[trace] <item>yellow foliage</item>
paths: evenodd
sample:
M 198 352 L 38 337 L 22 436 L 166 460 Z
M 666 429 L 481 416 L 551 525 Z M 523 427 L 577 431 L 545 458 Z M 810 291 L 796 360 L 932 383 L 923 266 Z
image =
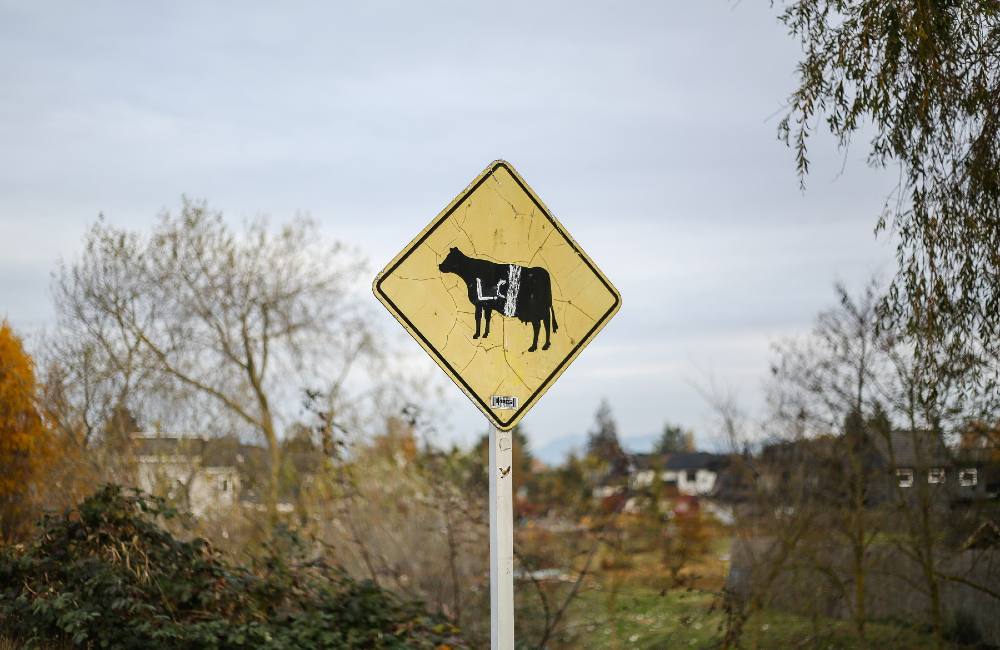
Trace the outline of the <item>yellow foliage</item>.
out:
M 41 418 L 35 406 L 36 383 L 32 359 L 25 351 L 21 342 L 7 322 L 3 321 L 0 325 L 0 535 L 7 540 L 14 536 L 30 516 L 36 491 L 35 484 L 42 468 L 51 457 L 51 447 Z

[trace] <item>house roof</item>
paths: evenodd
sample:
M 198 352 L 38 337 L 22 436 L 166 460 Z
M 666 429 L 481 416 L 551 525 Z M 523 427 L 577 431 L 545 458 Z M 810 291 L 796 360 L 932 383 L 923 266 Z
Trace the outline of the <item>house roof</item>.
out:
M 669 454 L 645 453 L 630 454 L 630 463 L 633 470 L 638 471 L 651 469 L 670 470 L 716 469 L 726 463 L 726 456 L 707 452 L 680 452 Z
M 768 443 L 763 448 L 760 455 L 762 459 L 768 462 L 798 463 L 803 462 L 821 462 L 825 459 L 837 456 L 836 448 L 837 440 L 834 436 L 826 435 L 822 435 L 814 437 L 804 437 L 787 440 L 779 440 Z
M 200 455 L 202 450 L 206 443 L 205 439 L 199 436 L 187 434 L 162 434 L 142 432 L 131 435 L 134 444 L 133 449 L 140 456 L 171 456 L 178 455 L 191 456 Z
M 685 470 L 708 469 L 714 469 L 725 463 L 725 456 L 706 452 L 682 452 L 668 455 L 664 468 L 670 470 Z
M 242 443 L 236 436 L 225 436 L 209 438 L 191 434 L 176 434 L 138 433 L 132 435 L 135 453 L 140 456 L 177 456 L 200 457 L 202 464 L 207 467 L 225 467 L 238 465 L 242 459 L 261 452 L 260 448 Z
M 874 441 L 876 447 L 886 460 L 897 467 L 928 467 L 949 465 L 951 461 L 951 456 L 941 437 L 928 431 L 917 431 L 895 430 L 887 436 L 875 436 Z

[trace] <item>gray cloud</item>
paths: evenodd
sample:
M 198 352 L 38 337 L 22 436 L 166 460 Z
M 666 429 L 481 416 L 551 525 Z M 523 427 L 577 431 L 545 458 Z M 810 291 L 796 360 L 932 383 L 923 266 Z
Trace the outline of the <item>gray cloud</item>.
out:
M 162 209 L 176 207 L 181 193 L 205 198 L 235 219 L 268 212 L 278 219 L 308 210 L 329 234 L 358 244 L 379 267 L 494 157 L 509 158 L 625 295 L 622 313 L 524 422 L 538 443 L 584 432 L 601 395 L 611 399 L 626 433 L 655 432 L 666 418 L 702 427 L 706 410 L 689 383 L 710 371 L 720 382 L 737 386 L 750 405 L 759 405 L 770 340 L 808 327 L 815 312 L 830 302 L 835 278 L 857 285 L 873 272 L 891 272 L 892 245 L 872 237 L 874 218 L 894 182 L 892 174 L 866 169 L 860 149 L 844 160 L 824 137 L 816 141 L 814 174 L 805 195 L 798 190 L 791 153 L 775 140 L 776 114 L 792 84 L 797 50 L 766 6 L 719 3 L 407 3 L 172 3 L 155 7 L 133 3 L 0 3 L 0 305 L 15 325 L 32 330 L 51 319 L 47 278 L 59 256 L 72 257 L 85 226 L 101 211 L 114 223 L 145 228 Z M 484 425 L 474 409 L 450 386 L 444 392 L 456 438 L 468 440 Z M 380 315 L 382 327 L 396 327 L 387 315 Z

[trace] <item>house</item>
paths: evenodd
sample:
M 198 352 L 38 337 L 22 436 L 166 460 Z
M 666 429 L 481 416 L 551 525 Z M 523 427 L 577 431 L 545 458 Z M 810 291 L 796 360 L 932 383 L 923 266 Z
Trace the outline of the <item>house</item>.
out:
M 918 482 L 925 482 L 940 492 L 940 498 L 953 502 L 974 501 L 996 497 L 1000 486 L 994 463 L 990 462 L 989 450 L 971 449 L 952 450 L 946 446 L 940 436 L 927 431 L 894 430 L 889 436 L 876 438 L 875 445 L 882 457 L 889 474 L 891 483 L 903 494 L 915 488 Z
M 629 468 L 630 476 L 630 484 L 633 489 L 640 489 L 648 487 L 652 485 L 656 476 L 657 472 L 663 471 L 665 462 L 665 455 L 652 453 L 637 453 L 631 455 Z
M 728 456 L 704 452 L 683 452 L 663 455 L 655 454 L 637 454 L 632 456 L 632 467 L 631 484 L 634 489 L 642 489 L 651 486 L 657 477 L 667 486 L 674 486 L 679 494 L 693 496 L 708 496 L 714 493 L 720 472 L 728 463 Z
M 211 439 L 193 434 L 166 434 L 154 432 L 140 432 L 131 434 L 136 486 L 143 491 L 183 503 L 192 514 L 199 516 L 233 507 L 239 504 L 241 483 L 238 465 L 244 460 L 238 441 L 228 438 Z
M 887 434 L 869 433 L 856 437 L 841 435 L 823 435 L 775 442 L 765 445 L 749 467 L 754 476 L 752 483 L 759 492 L 770 495 L 774 501 L 812 499 L 821 504 L 849 503 L 852 481 L 863 480 L 863 498 L 866 508 L 929 496 L 932 502 L 941 508 L 951 508 L 963 503 L 995 498 L 1000 490 L 1000 476 L 997 462 L 991 460 L 992 449 L 949 448 L 939 436 L 927 431 L 893 430 Z M 717 497 L 729 492 L 725 483 L 736 475 L 740 463 L 734 463 L 714 492 Z
M 1000 499 L 1000 455 L 996 448 L 980 447 L 961 447 L 954 452 L 954 460 L 955 472 L 959 490 L 956 497 L 961 500 L 977 501 L 985 499 Z

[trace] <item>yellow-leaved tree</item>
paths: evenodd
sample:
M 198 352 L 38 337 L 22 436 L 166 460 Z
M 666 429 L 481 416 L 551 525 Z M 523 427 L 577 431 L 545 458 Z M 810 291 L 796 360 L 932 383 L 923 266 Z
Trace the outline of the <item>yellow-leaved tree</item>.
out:
M 38 481 L 41 471 L 50 459 L 52 451 L 44 425 L 35 405 L 36 385 L 32 359 L 25 351 L 22 343 L 7 321 L 0 322 L 0 539 L 8 542 L 16 539 L 30 522 L 38 499 Z

